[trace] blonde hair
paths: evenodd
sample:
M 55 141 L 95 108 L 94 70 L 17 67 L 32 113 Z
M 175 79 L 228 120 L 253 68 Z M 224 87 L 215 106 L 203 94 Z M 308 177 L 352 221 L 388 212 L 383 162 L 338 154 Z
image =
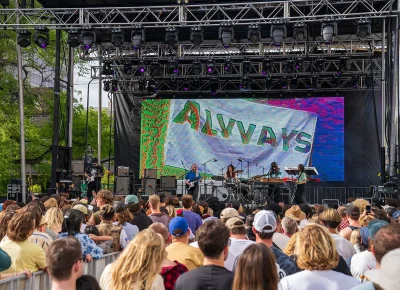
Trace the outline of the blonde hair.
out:
M 142 289 L 148 290 L 152 289 L 153 282 L 156 276 L 161 270 L 161 264 L 166 255 L 163 238 L 153 230 L 149 229 L 145 229 L 138 234 L 128 245 L 120 255 L 118 259 L 114 263 L 110 274 L 111 278 L 111 285 L 113 285 L 113 289 L 121 290 Z
M 364 199 L 356 199 L 352 204 L 357 207 L 359 208 L 361 214 L 364 210 L 366 210 L 366 206 L 371 204 L 366 200 Z
M 64 218 L 62 210 L 59 208 L 53 207 L 49 209 L 48 209 L 45 215 L 45 218 L 47 222 L 48 227 L 52 229 L 56 229 L 55 228 L 59 229 L 60 232 L 61 230 L 62 224 L 64 220 Z
M 320 224 L 322 220 L 321 219 L 319 214 L 315 214 L 311 217 L 310 221 L 311 219 L 311 222 L 318 224 Z
M 296 237 L 294 253 L 297 258 L 297 264 L 300 269 L 307 270 L 333 270 L 338 264 L 339 260 L 339 256 L 336 249 L 336 245 L 334 240 L 327 229 L 318 224 L 308 224 Z
M 285 248 L 283 251 L 285 254 L 289 256 L 293 256 L 295 251 L 295 246 L 297 238 L 297 235 L 300 233 L 298 232 L 297 232 L 292 235 Z
M 175 218 L 177 215 L 176 208 L 174 206 L 170 205 L 168 205 L 167 207 L 166 205 L 167 212 L 168 210 L 168 214 L 171 218 Z
M 352 245 L 356 245 L 360 243 L 361 242 L 361 238 L 360 231 L 359 229 L 354 229 L 356 230 L 353 230 L 350 237 L 350 241 Z
M 151 207 L 151 208 L 155 209 L 156 208 L 160 205 L 160 199 L 158 195 L 154 194 L 149 197 L 149 203 Z
M 359 221 L 362 227 L 367 227 L 369 223 L 373 220 L 377 220 L 376 219 L 374 216 L 370 215 L 366 215 L 361 217 L 360 217 Z
M 45 206 L 47 210 L 51 208 L 58 207 L 58 203 L 56 199 L 54 198 L 49 198 L 48 200 L 44 202 L 44 206 Z

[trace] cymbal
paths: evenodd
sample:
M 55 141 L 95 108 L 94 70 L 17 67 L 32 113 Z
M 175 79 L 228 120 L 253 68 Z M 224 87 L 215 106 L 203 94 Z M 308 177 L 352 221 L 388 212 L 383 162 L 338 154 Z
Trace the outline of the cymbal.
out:
M 213 180 L 218 181 L 223 181 L 226 179 L 222 176 L 214 175 L 210 178 Z
M 243 170 L 235 170 L 237 171 L 233 171 L 236 173 L 243 173 Z

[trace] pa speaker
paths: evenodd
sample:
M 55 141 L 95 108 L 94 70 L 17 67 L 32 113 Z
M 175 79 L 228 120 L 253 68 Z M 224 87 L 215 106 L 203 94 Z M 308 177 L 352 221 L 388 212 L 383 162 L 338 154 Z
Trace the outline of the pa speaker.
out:
M 145 195 L 150 195 L 155 194 L 157 193 L 156 188 L 157 179 L 144 179 L 144 191 Z
M 177 184 L 176 177 L 174 176 L 161 176 L 160 181 L 160 187 L 163 189 L 167 189 L 165 188 L 171 189 L 175 189 L 177 188 Z
M 129 195 L 129 189 L 130 191 L 129 185 L 130 187 L 129 177 L 116 177 L 116 186 L 115 195 Z

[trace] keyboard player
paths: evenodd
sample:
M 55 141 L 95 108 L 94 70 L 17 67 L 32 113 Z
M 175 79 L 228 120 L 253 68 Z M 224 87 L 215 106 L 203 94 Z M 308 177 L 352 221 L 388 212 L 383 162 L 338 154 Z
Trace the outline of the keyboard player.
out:
M 276 203 L 280 202 L 280 186 L 276 184 L 269 184 L 268 193 L 270 200 L 272 200 Z M 268 179 L 271 178 L 275 179 L 276 178 L 281 178 L 281 173 L 278 165 L 275 161 L 271 163 L 269 172 L 268 173 Z

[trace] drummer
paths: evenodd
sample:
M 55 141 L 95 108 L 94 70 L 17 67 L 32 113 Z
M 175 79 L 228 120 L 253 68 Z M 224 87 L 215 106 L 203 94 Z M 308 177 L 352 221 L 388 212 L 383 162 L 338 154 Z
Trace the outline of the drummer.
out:
M 235 167 L 231 164 L 230 164 L 227 169 L 224 176 L 226 182 L 229 183 L 233 183 L 238 181 L 238 179 L 235 171 Z

